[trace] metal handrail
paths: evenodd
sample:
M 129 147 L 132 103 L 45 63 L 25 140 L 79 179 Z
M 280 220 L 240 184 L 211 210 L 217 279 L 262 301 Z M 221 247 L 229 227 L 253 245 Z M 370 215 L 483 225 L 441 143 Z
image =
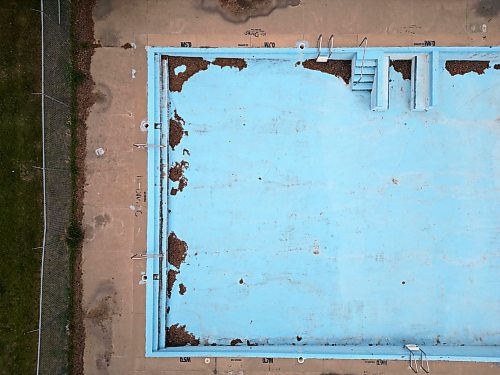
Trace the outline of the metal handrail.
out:
M 355 84 L 361 83 L 360 82 L 363 77 L 364 68 L 366 51 L 367 45 L 367 37 L 364 37 L 364 38 L 358 47 L 362 47 L 361 46 L 364 42 L 363 56 L 361 69 L 361 73 L 360 77 L 356 82 Z
M 317 43 L 318 57 L 320 56 L 321 52 L 322 36 L 322 34 L 320 34 L 318 38 Z
M 328 58 L 330 58 L 333 52 L 334 35 L 332 34 L 329 39 L 328 46 L 329 49 Z

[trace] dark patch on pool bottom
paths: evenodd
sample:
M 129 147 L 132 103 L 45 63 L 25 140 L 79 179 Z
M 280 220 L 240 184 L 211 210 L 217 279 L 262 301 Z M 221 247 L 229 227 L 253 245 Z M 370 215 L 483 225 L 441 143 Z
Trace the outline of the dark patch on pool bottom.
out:
M 411 73 L 412 61 L 410 60 L 391 60 L 390 62 L 390 66 L 392 66 L 396 72 L 398 72 L 402 74 L 404 80 L 410 80 L 411 78 Z
M 448 60 L 445 64 L 446 69 L 452 76 L 459 75 L 463 75 L 472 72 L 474 72 L 480 75 L 485 73 L 484 72 L 489 66 L 489 61 L 479 61 L 457 60 Z
M 169 264 L 173 265 L 178 269 L 180 268 L 181 264 L 185 260 L 188 247 L 187 242 L 183 241 L 176 236 L 175 232 L 171 232 L 168 238 L 168 260 Z
M 175 162 L 175 164 L 170 168 L 169 173 L 169 179 L 175 182 L 180 180 L 183 176 L 183 174 L 184 170 L 188 168 L 189 164 L 187 161 L 184 160 L 180 162 Z
M 185 132 L 183 126 L 185 125 L 185 121 L 178 115 L 177 111 L 174 110 L 174 118 L 170 119 L 169 126 L 169 144 L 173 151 L 177 145 L 181 142 L 183 136 L 189 133 Z
M 179 293 L 180 295 L 184 295 L 185 294 L 187 290 L 186 286 L 182 283 L 179 286 Z
M 238 68 L 240 71 L 248 66 L 245 60 L 241 58 L 217 58 L 211 63 L 213 64 L 221 67 L 221 68 L 225 67 Z
M 190 345 L 193 346 L 198 346 L 200 342 L 194 335 L 186 330 L 186 325 L 180 326 L 178 323 L 167 328 L 166 337 L 167 335 L 167 347 L 177 347 Z
M 310 59 L 303 62 L 303 67 L 307 69 L 316 70 L 325 73 L 337 76 L 337 77 L 342 78 L 345 83 L 348 84 L 351 78 L 351 60 L 329 60 L 325 63 L 317 62 L 313 59 Z
M 184 83 L 190 78 L 197 73 L 201 71 L 207 70 L 210 63 L 202 58 L 200 57 L 192 57 L 172 56 L 168 56 L 169 86 L 169 90 L 173 92 L 180 92 Z M 175 69 L 180 66 L 184 66 L 187 68 L 183 72 L 176 74 Z
M 169 270 L 167 274 L 167 295 L 170 299 L 174 283 L 175 283 L 176 279 L 176 277 L 179 272 L 174 270 Z M 168 307 L 167 313 L 169 312 L 169 308 Z
M 235 346 L 244 342 L 240 339 L 234 339 L 232 340 L 231 340 L 230 344 L 231 346 Z

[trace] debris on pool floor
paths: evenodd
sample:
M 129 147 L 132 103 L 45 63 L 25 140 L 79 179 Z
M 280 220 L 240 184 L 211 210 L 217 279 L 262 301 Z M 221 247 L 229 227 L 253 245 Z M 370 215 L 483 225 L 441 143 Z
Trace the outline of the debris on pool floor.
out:
M 472 72 L 474 72 L 480 75 L 484 74 L 485 70 L 489 68 L 490 61 L 466 61 L 454 60 L 446 61 L 446 69 L 452 76 L 457 75 L 463 75 Z
M 173 151 L 177 145 L 181 142 L 183 136 L 189 133 L 185 131 L 183 127 L 186 122 L 178 115 L 176 111 L 174 113 L 174 117 L 170 119 L 169 126 L 169 144 Z
M 394 68 L 395 71 L 401 73 L 402 76 L 404 80 L 410 80 L 411 78 L 411 70 L 412 64 L 411 60 L 392 60 L 391 59 L 390 66 Z
M 343 79 L 343 80 L 347 85 L 350 81 L 351 75 L 351 61 L 347 60 L 329 60 L 327 63 L 317 62 L 313 59 L 309 59 L 302 63 L 303 67 L 307 69 L 315 70 L 333 75 Z

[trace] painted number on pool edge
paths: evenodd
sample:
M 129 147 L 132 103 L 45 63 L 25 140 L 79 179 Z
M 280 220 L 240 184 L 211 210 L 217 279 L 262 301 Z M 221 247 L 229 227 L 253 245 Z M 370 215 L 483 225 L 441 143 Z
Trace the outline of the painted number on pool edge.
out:
M 262 363 L 266 363 L 271 364 L 273 363 L 273 358 L 262 358 Z
M 185 47 L 187 48 L 192 47 L 192 43 L 189 41 L 182 41 L 181 43 L 180 41 L 180 45 L 181 47 Z
M 179 360 L 179 362 L 184 363 L 190 363 L 191 361 L 191 357 L 180 357 Z
M 275 42 L 264 42 L 264 47 L 267 48 L 275 48 L 276 44 L 275 46 Z
M 427 40 L 423 42 L 415 42 L 414 45 L 417 46 L 435 46 L 436 44 L 436 42 L 435 41 L 431 41 Z

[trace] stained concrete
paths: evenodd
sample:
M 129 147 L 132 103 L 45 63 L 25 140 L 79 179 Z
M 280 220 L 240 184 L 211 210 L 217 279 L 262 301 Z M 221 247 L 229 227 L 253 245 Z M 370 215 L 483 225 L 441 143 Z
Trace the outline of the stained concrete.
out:
M 181 42 L 190 42 L 192 46 L 246 46 L 261 47 L 273 41 L 275 47 L 289 47 L 304 39 L 313 47 L 319 34 L 334 34 L 336 46 L 356 46 L 366 35 L 370 45 L 403 46 L 432 41 L 439 45 L 499 45 L 500 31 L 498 13 L 494 3 L 465 0 L 363 1 L 302 0 L 299 5 L 276 9 L 268 15 L 249 19 L 245 22 L 230 22 L 219 13 L 203 9 L 201 1 L 121 0 L 98 0 L 94 13 L 95 38 L 103 46 L 96 49 L 91 68 L 99 99 L 91 110 L 87 123 L 87 177 L 84 225 L 87 230 L 83 253 L 83 309 L 87 312 L 84 365 L 86 374 L 214 374 L 267 374 L 271 373 L 294 374 L 400 374 L 411 373 L 406 362 L 394 361 L 380 364 L 363 361 L 311 360 L 299 365 L 296 360 L 275 359 L 273 363 L 263 363 L 263 359 L 212 359 L 208 365 L 201 359 L 192 358 L 190 362 L 182 362 L 178 359 L 144 359 L 145 287 L 139 282 L 145 267 L 145 260 L 132 260 L 131 256 L 145 251 L 146 242 L 145 231 L 146 152 L 132 145 L 146 142 L 146 134 L 140 128 L 141 121 L 146 118 L 146 45 L 179 46 Z M 494 364 L 452 363 L 431 363 L 432 374 L 497 374 L 499 368 Z M 104 307 L 103 320 L 96 320 L 95 308 Z M 100 146 L 106 151 L 102 157 L 96 156 L 95 151 Z M 120 47 L 126 43 L 135 43 L 136 48 L 126 49 Z M 111 218 L 104 222 L 96 217 Z

